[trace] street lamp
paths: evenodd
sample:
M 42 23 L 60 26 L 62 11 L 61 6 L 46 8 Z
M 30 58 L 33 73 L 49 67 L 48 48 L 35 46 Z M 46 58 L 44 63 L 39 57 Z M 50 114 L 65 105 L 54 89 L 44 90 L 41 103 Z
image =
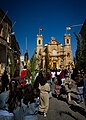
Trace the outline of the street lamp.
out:
M 82 24 L 74 24 L 76 25 L 71 25 L 66 27 L 66 34 L 69 29 L 70 31 L 72 27 L 78 27 L 84 25 Z
M 66 34 L 67 32 L 68 31 L 70 30 L 74 27 L 79 27 L 84 25 L 82 24 L 75 24 L 73 25 L 67 26 L 66 29 Z M 74 31 L 75 38 L 77 35 Z M 80 33 L 79 36 L 80 38 Z M 80 40 L 80 42 L 81 42 L 81 41 Z

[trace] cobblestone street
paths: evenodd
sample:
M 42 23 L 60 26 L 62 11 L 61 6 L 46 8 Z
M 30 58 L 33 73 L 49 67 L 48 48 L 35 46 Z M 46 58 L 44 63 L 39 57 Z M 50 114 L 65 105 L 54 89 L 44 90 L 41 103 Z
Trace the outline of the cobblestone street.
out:
M 42 115 L 38 115 L 38 120 L 45 120 L 43 119 L 50 120 L 86 120 L 86 112 L 84 107 L 84 103 L 79 104 L 81 105 L 77 104 L 75 101 L 71 101 L 68 105 L 65 101 L 65 99 L 58 100 L 58 99 L 53 97 L 53 98 L 50 99 L 50 105 L 48 113 L 46 118 L 45 119 Z
M 58 99 L 54 97 L 53 96 L 50 100 L 50 104 L 49 109 L 47 115 L 47 116 L 45 119 L 44 116 L 40 115 L 38 115 L 38 120 L 45 120 L 43 119 L 50 120 L 86 120 L 86 111 L 84 103 L 85 102 L 78 104 L 76 98 L 77 97 L 76 94 L 76 89 L 74 85 L 73 92 L 71 94 L 71 101 L 67 102 L 67 101 L 64 95 L 60 96 L 62 97 Z

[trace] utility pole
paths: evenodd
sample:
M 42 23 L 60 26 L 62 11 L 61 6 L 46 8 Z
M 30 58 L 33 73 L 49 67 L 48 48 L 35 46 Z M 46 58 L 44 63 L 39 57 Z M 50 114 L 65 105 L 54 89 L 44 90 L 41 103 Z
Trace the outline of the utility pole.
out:
M 26 65 L 27 65 L 28 59 L 28 46 L 27 42 L 28 44 L 27 40 L 27 36 L 26 39 L 26 47 L 25 58 Z

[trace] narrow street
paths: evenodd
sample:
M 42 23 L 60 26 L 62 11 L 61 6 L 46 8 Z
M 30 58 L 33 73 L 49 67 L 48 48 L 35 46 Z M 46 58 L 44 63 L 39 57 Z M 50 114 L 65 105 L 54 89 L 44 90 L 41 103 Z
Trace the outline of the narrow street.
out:
M 75 88 L 71 95 L 72 97 L 71 96 L 71 101 L 67 102 L 66 97 L 65 99 L 64 95 L 60 96 L 62 97 L 58 99 L 54 97 L 53 96 L 50 100 L 50 104 L 49 109 L 47 115 L 47 116 L 45 119 L 43 115 L 38 115 L 38 120 L 45 120 L 43 119 L 50 120 L 86 120 L 86 111 L 84 103 L 85 102 L 78 104 L 76 100 L 77 95 L 76 97 L 76 93 Z
M 4 0 L 0 0 L 0 120 L 86 120 L 86 12 L 85 14 L 86 8 L 86 0 L 70 0 L 72 1 L 64 0 L 66 1 L 60 0 Z
M 52 97 L 50 100 L 50 105 L 48 113 L 46 118 L 43 117 L 45 116 L 39 115 L 38 116 L 38 120 L 45 120 L 43 119 L 50 120 L 86 120 L 86 113 L 83 103 L 79 104 L 81 105 L 77 104 L 75 101 L 71 101 L 68 105 L 65 101 L 65 99 L 58 100 L 57 98 Z

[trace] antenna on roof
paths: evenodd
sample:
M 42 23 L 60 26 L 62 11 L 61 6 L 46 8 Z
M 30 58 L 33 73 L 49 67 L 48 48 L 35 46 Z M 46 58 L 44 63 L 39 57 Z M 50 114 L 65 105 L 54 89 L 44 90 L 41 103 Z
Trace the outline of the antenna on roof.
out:
M 0 23 L 1 25 L 8 12 L 7 10 Z

